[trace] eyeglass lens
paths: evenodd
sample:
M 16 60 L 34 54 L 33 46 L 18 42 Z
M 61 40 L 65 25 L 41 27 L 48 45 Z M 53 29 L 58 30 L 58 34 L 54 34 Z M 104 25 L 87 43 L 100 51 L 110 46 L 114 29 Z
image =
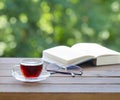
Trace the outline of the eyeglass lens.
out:
M 83 73 L 83 71 L 81 67 L 76 65 L 72 65 L 68 66 L 65 68 L 61 68 L 61 67 L 57 65 L 52 63 L 53 64 L 49 64 L 46 66 L 46 70 L 52 72 L 59 73 L 60 72 L 62 74 L 68 74 L 66 73 L 67 71 L 69 75 L 69 73 L 77 75 L 82 75 Z

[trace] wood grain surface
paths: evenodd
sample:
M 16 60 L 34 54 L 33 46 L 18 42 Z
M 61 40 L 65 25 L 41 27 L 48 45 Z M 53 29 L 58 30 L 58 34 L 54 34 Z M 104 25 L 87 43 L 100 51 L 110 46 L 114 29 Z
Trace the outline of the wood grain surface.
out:
M 0 58 L 0 100 L 27 100 L 28 97 L 29 99 L 30 100 L 120 100 L 120 65 L 100 66 L 82 66 L 83 70 L 83 75 L 81 76 L 71 77 L 70 75 L 66 75 L 56 74 L 52 75 L 48 78 L 45 80 L 38 82 L 32 83 L 22 82 L 17 80 L 12 77 L 11 72 L 12 68 L 15 64 L 19 64 L 22 59 L 26 59 L 24 58 Z

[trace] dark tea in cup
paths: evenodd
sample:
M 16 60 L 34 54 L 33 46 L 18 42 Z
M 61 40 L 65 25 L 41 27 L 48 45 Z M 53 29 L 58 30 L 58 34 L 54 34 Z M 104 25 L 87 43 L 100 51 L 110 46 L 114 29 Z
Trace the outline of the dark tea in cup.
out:
M 41 73 L 43 68 L 43 62 L 44 61 L 40 60 L 27 59 L 23 60 L 20 64 L 20 68 L 22 73 L 25 78 L 34 78 L 38 77 Z

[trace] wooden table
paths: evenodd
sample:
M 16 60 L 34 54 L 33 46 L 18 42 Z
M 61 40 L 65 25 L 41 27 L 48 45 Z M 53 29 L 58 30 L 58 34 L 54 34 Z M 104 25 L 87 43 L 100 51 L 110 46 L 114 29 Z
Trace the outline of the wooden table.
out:
M 82 76 L 72 77 L 69 75 L 62 75 L 58 74 L 50 76 L 50 77 L 43 81 L 35 83 L 27 83 L 19 81 L 13 78 L 11 74 L 11 70 L 13 65 L 20 62 L 22 58 L 0 58 L 0 100 L 45 100 L 120 100 L 120 65 L 102 66 L 97 67 L 93 66 L 89 67 L 84 66 L 83 71 L 84 69 L 83 74 Z

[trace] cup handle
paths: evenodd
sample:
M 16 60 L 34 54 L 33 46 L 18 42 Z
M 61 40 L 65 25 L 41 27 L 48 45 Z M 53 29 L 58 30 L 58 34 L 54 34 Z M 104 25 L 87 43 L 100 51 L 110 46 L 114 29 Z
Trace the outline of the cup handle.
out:
M 18 73 L 17 70 L 18 67 L 19 69 L 20 65 L 14 65 L 12 68 L 12 73 L 15 73 L 13 74 Z

